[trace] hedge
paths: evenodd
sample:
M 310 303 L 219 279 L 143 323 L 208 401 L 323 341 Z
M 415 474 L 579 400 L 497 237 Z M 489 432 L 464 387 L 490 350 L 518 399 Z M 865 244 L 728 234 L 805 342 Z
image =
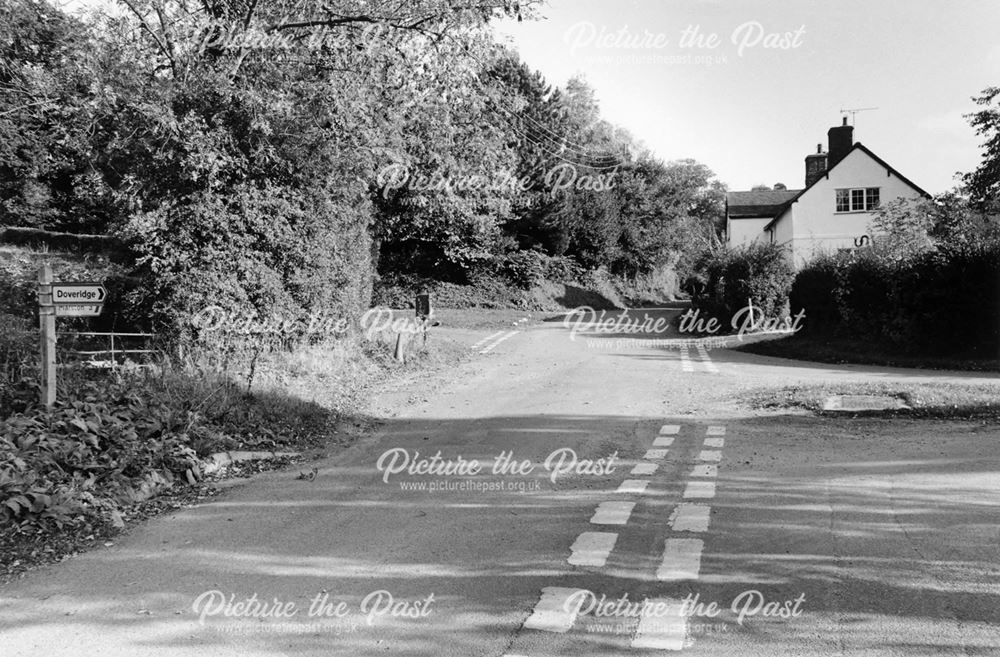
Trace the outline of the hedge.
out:
M 792 312 L 806 311 L 804 330 L 811 333 L 884 343 L 903 350 L 928 354 L 996 357 L 1000 348 L 1000 245 L 985 243 L 956 249 L 942 248 L 896 260 L 884 257 L 871 250 L 861 250 L 840 256 L 819 258 L 797 274 L 790 296 Z
M 701 265 L 705 273 L 705 290 L 692 300 L 694 307 L 702 311 L 702 316 L 713 316 L 726 326 L 730 325 L 734 315 L 752 301 L 755 309 L 762 312 L 765 317 L 781 319 L 788 316 L 788 300 L 794 273 L 786 253 L 780 246 L 754 243 L 737 249 L 712 252 Z

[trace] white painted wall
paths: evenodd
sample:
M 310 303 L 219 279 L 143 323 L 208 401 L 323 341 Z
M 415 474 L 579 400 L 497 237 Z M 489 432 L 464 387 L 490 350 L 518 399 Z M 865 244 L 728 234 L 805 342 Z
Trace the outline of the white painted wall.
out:
M 734 248 L 746 245 L 757 240 L 765 240 L 766 236 L 763 232 L 763 228 L 770 222 L 770 218 L 741 218 L 727 220 L 727 243 L 730 248 Z
M 920 199 L 920 194 L 893 174 L 888 174 L 886 169 L 861 150 L 855 149 L 831 171 L 795 202 L 774 228 L 776 243 L 789 246 L 794 266 L 799 267 L 823 252 L 835 252 L 841 248 L 855 248 L 854 239 L 870 233 L 871 212 L 836 213 L 836 190 L 842 188 L 880 187 L 880 203 L 885 204 L 899 198 Z

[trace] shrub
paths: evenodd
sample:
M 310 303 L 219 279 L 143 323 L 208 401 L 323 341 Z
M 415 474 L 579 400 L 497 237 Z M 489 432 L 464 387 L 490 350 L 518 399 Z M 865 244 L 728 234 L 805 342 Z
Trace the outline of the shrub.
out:
M 25 408 L 31 399 L 38 399 L 37 389 L 24 380 L 33 374 L 36 361 L 35 356 L 39 346 L 38 331 L 32 329 L 31 321 L 0 312 L 0 419 Z
M 127 498 L 154 472 L 167 481 L 189 469 L 198 467 L 197 456 L 189 444 L 192 432 L 198 430 L 197 422 L 156 401 L 145 399 L 130 385 L 104 385 L 93 381 L 81 385 L 73 397 L 58 404 L 50 414 L 35 412 L 16 415 L 0 422 L 0 521 L 15 524 L 72 524 L 90 519 L 107 521 L 117 508 L 118 500 Z
M 803 332 L 817 334 L 830 333 L 837 327 L 840 314 L 837 298 L 840 272 L 844 265 L 844 259 L 834 256 L 822 256 L 797 273 L 790 290 L 789 297 L 791 315 L 795 316 L 801 311 L 805 311 L 805 321 L 801 324 Z
M 521 289 L 526 290 L 530 288 L 545 277 L 545 265 L 542 259 L 543 255 L 536 251 L 516 251 L 504 256 L 502 263 L 502 271 L 505 276 L 512 284 Z
M 1000 248 L 983 245 L 959 250 L 943 250 L 923 255 L 908 264 L 897 282 L 897 323 L 905 328 L 901 336 L 911 346 L 930 353 L 958 353 L 996 358 L 1000 347 Z
M 705 292 L 694 301 L 694 306 L 707 312 L 728 326 L 737 312 L 752 302 L 755 308 L 768 318 L 781 318 L 788 315 L 788 297 L 794 275 L 791 265 L 784 250 L 776 245 L 755 243 L 733 250 L 721 250 L 709 253 L 702 264 L 707 280 Z
M 896 297 L 894 282 L 900 270 L 899 266 L 880 258 L 869 250 L 860 250 L 853 253 L 848 265 L 840 270 L 838 278 L 837 300 L 840 311 L 841 325 L 848 334 L 866 336 L 870 339 L 890 339 L 894 333 L 892 329 Z
M 866 249 L 843 256 L 820 258 L 798 273 L 792 288 L 791 299 L 792 310 L 805 309 L 807 314 L 806 328 L 811 331 L 835 332 L 842 337 L 883 343 L 897 349 L 940 355 L 963 355 L 996 359 L 1000 338 L 1000 244 L 987 241 L 976 244 L 963 244 L 958 248 L 941 247 L 928 251 L 914 251 L 903 257 L 896 253 Z
M 199 193 L 135 218 L 129 231 L 139 253 L 147 285 L 131 289 L 130 299 L 137 311 L 154 318 L 154 328 L 181 342 L 199 338 L 189 320 L 207 306 L 219 306 L 240 316 L 279 317 L 293 322 L 314 314 L 355 319 L 369 307 L 372 291 L 371 248 L 366 226 L 367 206 L 353 207 L 339 200 L 280 187 L 261 188 L 244 184 L 223 194 Z

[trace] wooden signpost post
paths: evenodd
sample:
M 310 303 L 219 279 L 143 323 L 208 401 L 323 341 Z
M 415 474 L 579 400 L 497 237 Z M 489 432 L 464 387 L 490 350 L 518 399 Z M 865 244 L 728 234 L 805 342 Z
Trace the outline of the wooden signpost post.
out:
M 57 377 L 56 372 L 56 316 L 96 316 L 101 313 L 107 292 L 102 284 L 90 282 L 53 282 L 51 267 L 47 264 L 41 267 L 38 274 L 38 298 L 39 310 L 41 370 L 41 401 L 50 411 L 56 400 Z

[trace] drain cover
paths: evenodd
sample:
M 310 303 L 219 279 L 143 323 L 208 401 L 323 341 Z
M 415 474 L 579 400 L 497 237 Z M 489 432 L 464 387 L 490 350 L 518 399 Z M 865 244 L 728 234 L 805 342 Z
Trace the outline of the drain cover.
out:
M 866 411 L 898 410 L 911 408 L 898 398 L 888 396 L 866 395 L 840 395 L 826 398 L 823 404 L 823 411 L 830 411 L 853 412 Z

